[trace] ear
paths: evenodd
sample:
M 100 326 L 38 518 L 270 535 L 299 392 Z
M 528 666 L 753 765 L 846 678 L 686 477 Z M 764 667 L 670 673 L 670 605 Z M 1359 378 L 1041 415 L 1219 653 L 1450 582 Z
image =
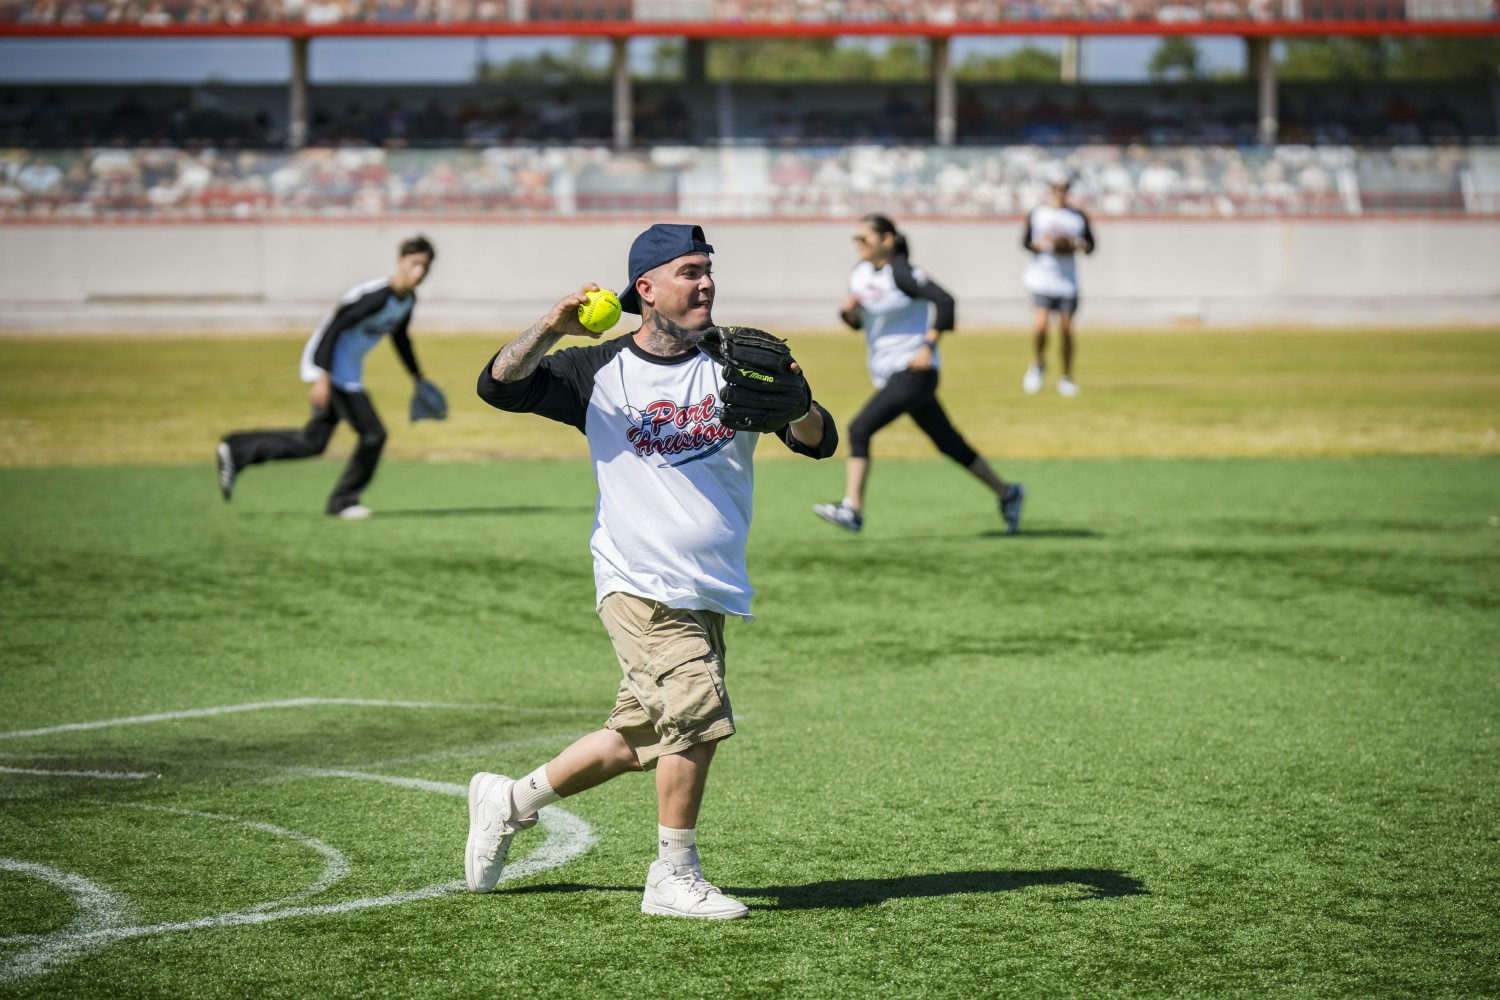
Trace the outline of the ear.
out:
M 648 275 L 643 275 L 636 279 L 634 286 L 642 306 L 650 306 L 654 308 L 654 283 Z

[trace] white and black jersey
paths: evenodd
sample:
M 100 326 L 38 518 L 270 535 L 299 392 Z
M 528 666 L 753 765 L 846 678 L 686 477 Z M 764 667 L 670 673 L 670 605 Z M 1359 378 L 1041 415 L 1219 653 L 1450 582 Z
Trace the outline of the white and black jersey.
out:
M 532 376 L 513 382 L 495 381 L 487 364 L 478 381 L 478 395 L 489 404 L 506 411 L 535 413 L 578 428 L 587 438 L 599 490 L 591 542 L 598 601 L 613 591 L 628 593 L 678 608 L 709 610 L 749 618 L 752 590 L 746 572 L 745 549 L 751 519 L 754 451 L 761 434 L 724 428 L 718 418 L 723 385 L 720 364 L 701 351 L 667 359 L 644 352 L 627 334 L 602 344 L 569 348 L 546 356 Z M 822 410 L 826 435 L 819 449 L 804 447 L 787 428 L 777 434 L 791 450 L 817 459 L 830 456 L 838 442 L 832 419 Z
M 1074 207 L 1045 204 L 1035 208 L 1028 216 L 1022 243 L 1032 256 L 1022 277 L 1025 289 L 1035 295 L 1061 299 L 1075 299 L 1080 296 L 1075 255 L 1033 250 L 1033 244 L 1043 240 L 1066 236 L 1088 252 L 1093 252 L 1095 241 L 1087 216 Z
M 862 261 L 854 267 L 849 280 L 849 292 L 859 300 L 859 327 L 863 328 L 867 341 L 867 362 L 871 378 L 876 388 L 883 388 L 894 373 L 904 370 L 923 345 L 927 330 L 951 331 L 954 327 L 954 298 L 918 267 L 913 267 L 905 256 L 897 256 L 879 269 L 868 261 Z M 934 351 L 933 368 L 939 368 L 939 359 Z
M 304 382 L 316 382 L 324 372 L 330 373 L 332 385 L 346 392 L 363 391 L 363 359 L 384 335 L 389 335 L 407 371 L 416 379 L 421 375 L 408 337 L 408 329 L 416 298 L 414 290 L 400 297 L 391 288 L 388 276 L 359 284 L 345 294 L 336 308 L 324 320 L 308 340 L 301 359 L 301 376 Z

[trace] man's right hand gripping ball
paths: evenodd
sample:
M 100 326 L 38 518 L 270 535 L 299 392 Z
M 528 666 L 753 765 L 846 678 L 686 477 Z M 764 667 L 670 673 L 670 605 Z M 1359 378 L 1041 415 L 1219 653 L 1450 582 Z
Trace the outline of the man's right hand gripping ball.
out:
M 724 388 L 722 393 L 720 423 L 732 429 L 769 433 L 776 432 L 809 413 L 812 402 L 811 390 L 785 341 L 763 330 L 745 327 L 715 327 L 706 334 L 699 345 L 723 365 Z

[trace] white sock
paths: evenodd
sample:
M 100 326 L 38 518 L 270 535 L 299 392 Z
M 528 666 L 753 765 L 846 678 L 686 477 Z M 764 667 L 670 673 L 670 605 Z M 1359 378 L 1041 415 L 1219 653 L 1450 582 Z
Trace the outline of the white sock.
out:
M 850 497 L 845 496 L 842 501 L 842 507 L 853 509 L 855 505 Z
M 512 788 L 512 800 L 517 816 L 523 817 L 532 815 L 544 806 L 560 801 L 561 797 L 553 789 L 546 774 L 544 765 L 524 777 L 516 781 Z
M 659 859 L 667 860 L 672 864 L 674 871 L 682 871 L 687 868 L 698 868 L 698 862 L 695 835 L 695 829 L 674 829 L 659 825 L 658 832 Z

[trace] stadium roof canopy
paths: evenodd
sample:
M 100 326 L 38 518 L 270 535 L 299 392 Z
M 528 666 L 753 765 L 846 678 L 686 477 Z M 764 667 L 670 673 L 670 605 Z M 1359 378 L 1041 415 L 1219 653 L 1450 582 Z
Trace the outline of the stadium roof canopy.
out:
M 594 37 L 670 36 L 697 39 L 798 38 L 841 36 L 1064 36 L 1068 37 L 1191 35 L 1248 37 L 1419 35 L 1500 35 L 1500 0 L 1019 0 L 450 0 L 446 3 L 427 0 L 0 0 L 0 36 L 245 36 L 303 38 L 334 36 L 561 36 Z
M 922 37 L 931 45 L 937 145 L 950 146 L 955 138 L 955 79 L 949 49 L 955 36 L 1065 37 L 1064 80 L 1075 83 L 1079 40 L 1092 36 L 1242 36 L 1258 87 L 1260 142 L 1273 144 L 1279 131 L 1273 41 L 1283 37 L 1390 36 L 1500 36 L 1500 0 L 1007 0 L 0 0 L 0 37 L 281 37 L 292 43 L 292 75 L 289 84 L 289 145 L 301 146 L 307 131 L 308 47 L 313 38 L 475 36 L 599 38 L 613 45 L 614 143 L 620 150 L 632 143 L 629 43 L 635 36 L 684 38 L 701 55 L 703 42 L 715 40 L 879 36 Z

